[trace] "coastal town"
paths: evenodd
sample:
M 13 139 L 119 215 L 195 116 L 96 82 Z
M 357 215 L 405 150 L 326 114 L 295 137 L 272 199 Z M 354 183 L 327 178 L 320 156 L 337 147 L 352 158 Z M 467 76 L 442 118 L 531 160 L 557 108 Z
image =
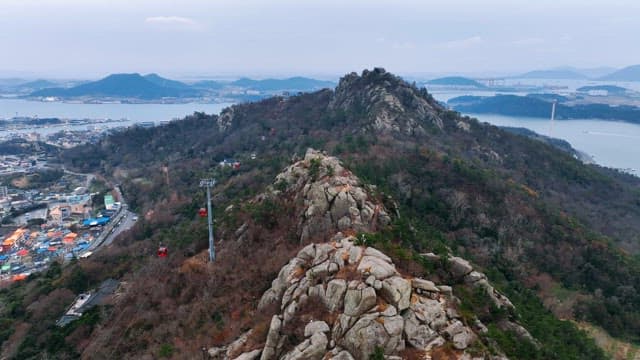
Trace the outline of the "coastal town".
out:
M 152 121 L 133 122 L 126 119 L 115 120 L 109 119 L 60 119 L 56 118 L 46 119 L 39 119 L 35 117 L 15 117 L 8 119 L 0 119 L 0 141 L 9 141 L 22 140 L 30 142 L 39 142 L 64 149 L 87 143 L 94 143 L 106 135 L 125 130 L 131 127 L 149 128 L 159 124 L 165 124 L 170 121 L 161 121 L 157 123 Z
M 137 218 L 134 214 L 130 213 L 118 188 L 111 188 L 103 181 L 90 174 L 77 174 L 56 166 L 50 166 L 44 154 L 33 155 L 32 154 L 0 156 L 0 214 L 2 225 L 0 229 L 0 282 L 22 281 L 31 274 L 45 270 L 55 261 L 62 263 L 81 258 L 89 257 L 98 246 L 110 242 L 118 233 L 131 227 Z

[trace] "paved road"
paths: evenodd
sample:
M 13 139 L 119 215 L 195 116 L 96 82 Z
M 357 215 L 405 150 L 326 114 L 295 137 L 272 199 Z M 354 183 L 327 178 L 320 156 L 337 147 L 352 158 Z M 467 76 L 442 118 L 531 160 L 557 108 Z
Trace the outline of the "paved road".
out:
M 106 246 L 110 245 L 117 236 L 123 232 L 129 230 L 134 225 L 136 221 L 132 220 L 135 214 L 127 210 L 122 210 L 123 215 L 115 226 L 110 234 L 108 234 L 102 245 Z
M 133 218 L 137 215 L 128 210 L 128 206 L 125 202 L 121 192 L 118 186 L 114 188 L 118 195 L 117 197 L 121 203 L 120 209 L 114 218 L 104 227 L 103 231 L 99 237 L 93 241 L 89 247 L 82 253 L 94 252 L 102 246 L 109 246 L 117 236 L 123 232 L 129 230 L 136 222 Z
M 88 190 L 89 188 L 91 183 L 95 176 L 94 174 L 86 174 L 74 172 L 67 169 L 63 165 L 62 169 L 64 172 L 72 175 L 81 176 L 85 176 L 86 178 L 85 182 L 85 186 Z

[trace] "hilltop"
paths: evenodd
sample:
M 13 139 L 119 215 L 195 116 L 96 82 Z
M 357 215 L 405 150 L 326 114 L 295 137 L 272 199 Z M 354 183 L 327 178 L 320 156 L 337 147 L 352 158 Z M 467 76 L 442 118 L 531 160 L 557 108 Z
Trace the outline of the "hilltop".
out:
M 43 88 L 47 83 L 42 81 L 34 84 L 40 86 L 30 93 L 29 97 L 54 97 L 63 98 L 120 99 L 118 100 L 136 99 L 149 101 L 167 98 L 215 98 L 232 99 L 240 101 L 260 99 L 275 93 L 285 92 L 312 91 L 335 86 L 332 82 L 300 77 L 296 77 L 284 79 L 270 79 L 258 80 L 243 78 L 230 82 L 223 82 L 211 80 L 203 80 L 190 84 L 162 77 L 157 74 L 142 75 L 135 73 L 131 74 L 113 74 L 99 80 L 85 83 L 69 88 Z M 26 84 L 23 89 L 30 90 L 34 89 L 25 86 L 30 84 Z
M 130 206 L 141 215 L 141 221 L 104 251 L 45 276 L 38 276 L 2 295 L 3 302 L 13 304 L 1 313 L 8 327 L 30 328 L 28 338 L 5 336 L 4 349 L 90 356 L 136 358 L 145 356 L 198 357 L 203 344 L 218 356 L 259 351 L 304 358 L 313 349 L 314 357 L 331 353 L 366 359 L 349 344 L 358 344 L 377 353 L 411 358 L 412 354 L 458 358 L 466 355 L 528 359 L 600 359 L 605 357 L 568 319 L 591 322 L 624 341 L 639 342 L 640 266 L 637 261 L 640 214 L 638 178 L 581 163 L 571 155 L 539 141 L 516 135 L 444 108 L 427 92 L 379 68 L 343 76 L 336 88 L 232 106 L 218 116 L 196 113 L 176 122 L 149 129 L 136 128 L 107 137 L 98 143 L 66 150 L 61 159 L 69 169 L 97 173 L 119 184 Z M 52 305 L 111 276 L 126 283 L 110 307 L 103 307 L 71 328 L 52 330 L 48 327 L 57 315 Z M 219 184 L 213 189 L 219 262 L 206 265 L 207 228 L 196 212 L 205 202 L 197 180 L 214 176 Z M 396 279 L 386 288 L 359 255 L 342 266 L 340 254 L 335 266 L 324 261 L 345 249 L 376 254 L 374 262 Z M 158 260 L 153 253 L 160 242 L 170 248 L 170 257 Z M 219 166 L 220 160 L 232 156 L 242 164 L 238 169 Z M 322 295 L 306 305 L 296 287 L 307 278 L 306 299 Z M 339 290 L 341 279 L 348 285 L 344 296 L 326 296 L 330 289 Z M 326 313 L 319 305 L 342 299 L 343 304 Z M 417 316 L 417 304 L 425 304 L 430 318 Z M 307 331 L 309 319 L 319 322 Z M 406 307 L 407 294 L 416 301 Z
M 618 121 L 624 121 L 632 123 L 640 123 L 640 108 L 634 106 L 624 105 L 613 106 L 606 104 L 563 104 L 567 99 L 559 95 L 542 96 L 538 94 L 530 94 L 526 96 L 510 95 L 499 95 L 486 97 L 476 96 L 463 96 L 450 99 L 446 102 L 459 112 L 483 114 L 484 113 L 542 118 L 549 118 L 551 113 L 552 99 L 560 101 L 556 107 L 555 118 L 560 120 L 565 119 L 594 119 Z M 583 91 L 589 91 L 588 87 Z
M 472 79 L 468 78 L 455 76 L 445 77 L 430 80 L 425 84 L 432 85 L 455 86 L 461 86 L 479 88 L 486 88 L 486 86 Z
M 30 94 L 34 97 L 60 97 L 64 98 L 83 97 L 137 98 L 140 99 L 156 99 L 166 97 L 185 97 L 197 95 L 197 92 L 184 85 L 184 87 L 175 85 L 180 83 L 162 78 L 154 74 L 143 76 L 134 72 L 133 74 L 112 74 L 100 80 L 83 84 L 69 88 L 51 88 L 39 90 Z
M 578 92 L 601 91 L 605 91 L 609 94 L 613 95 L 617 95 L 624 94 L 630 90 L 623 87 L 612 85 L 595 85 L 593 86 L 583 86 L 576 89 Z
M 572 70 L 564 69 L 553 69 L 551 70 L 536 70 L 528 72 L 515 76 L 516 78 L 531 79 L 585 79 L 588 77 L 581 73 Z
M 605 81 L 640 81 L 640 65 L 632 65 L 613 72 L 598 79 Z
M 237 86 L 254 90 L 271 91 L 283 90 L 300 91 L 304 91 L 317 90 L 325 88 L 332 88 L 336 84 L 330 81 L 325 81 L 302 77 L 290 77 L 292 78 L 280 79 L 271 79 L 257 80 L 246 78 L 239 79 L 230 83 L 233 86 Z

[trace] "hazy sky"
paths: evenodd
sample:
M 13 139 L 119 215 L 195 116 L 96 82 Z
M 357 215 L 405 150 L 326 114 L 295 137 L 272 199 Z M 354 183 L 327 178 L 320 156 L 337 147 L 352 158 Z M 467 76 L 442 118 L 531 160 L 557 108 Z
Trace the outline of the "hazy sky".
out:
M 640 63 L 640 1 L 634 0 L 489 0 L 404 1 L 360 0 L 200 0 L 0 0 L 0 76 L 17 75 L 96 78 L 112 72 L 157 72 L 164 75 L 182 77 L 202 75 L 337 75 L 379 65 L 399 74 L 458 73 L 507 73 L 566 65 L 581 67 L 613 66 L 618 67 Z

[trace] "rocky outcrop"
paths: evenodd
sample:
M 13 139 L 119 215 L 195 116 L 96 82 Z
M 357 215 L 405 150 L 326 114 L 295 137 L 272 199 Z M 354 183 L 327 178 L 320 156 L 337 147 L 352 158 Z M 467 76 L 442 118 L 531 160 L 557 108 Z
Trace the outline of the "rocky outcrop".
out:
M 273 196 L 281 193 L 294 194 L 293 204 L 300 204 L 297 230 L 301 243 L 306 243 L 321 236 L 331 236 L 338 231 L 372 232 L 390 223 L 390 217 L 382 205 L 371 198 L 359 178 L 343 167 L 341 163 L 337 158 L 328 156 L 318 151 L 310 149 L 306 153 L 304 159 L 288 167 L 277 177 L 271 192 Z
M 366 122 L 365 128 L 369 127 L 379 132 L 397 132 L 405 134 L 421 134 L 426 132 L 426 127 L 432 127 L 443 130 L 443 122 L 438 113 L 444 110 L 434 101 L 430 102 L 416 87 L 410 85 L 381 68 L 376 68 L 372 71 L 364 70 L 361 76 L 353 72 L 341 78 L 329 106 L 329 110 L 340 110 L 346 113 L 350 113 L 358 108 L 360 112 L 357 121 Z
M 443 258 L 432 253 L 422 254 L 425 260 L 438 264 L 437 278 L 446 283 L 437 284 L 427 279 L 402 275 L 388 256 L 375 248 L 357 245 L 364 242 L 352 235 L 361 232 L 373 232 L 391 223 L 386 209 L 369 195 L 365 186 L 336 159 L 309 148 L 304 159 L 288 167 L 280 174 L 267 194 L 258 197 L 258 201 L 268 196 L 286 198 L 294 205 L 299 217 L 296 230 L 301 242 L 322 241 L 304 246 L 280 271 L 258 303 L 258 312 L 275 311 L 269 322 L 264 340 L 247 341 L 251 334 L 247 333 L 226 347 L 210 349 L 210 355 L 216 359 L 357 359 L 369 359 L 373 353 L 382 351 L 387 359 L 401 359 L 405 351 L 422 353 L 427 358 L 438 351 L 453 352 L 460 358 L 476 358 L 468 350 L 489 331 L 478 318 L 462 317 L 457 310 L 460 300 L 454 296 L 452 286 L 468 286 L 482 288 L 498 308 L 514 308 L 509 300 L 490 285 L 486 276 L 464 259 L 455 256 Z M 536 342 L 524 328 L 506 319 L 503 328 L 518 333 L 526 341 Z M 243 223 L 234 235 L 242 238 L 248 226 Z
M 448 280 L 452 283 L 462 283 L 483 289 L 497 308 L 506 308 L 513 309 L 514 307 L 510 300 L 503 294 L 494 288 L 489 282 L 485 274 L 474 269 L 468 261 L 459 257 L 452 256 L 446 259 L 447 274 Z M 436 263 L 441 263 L 441 257 L 432 253 L 420 254 L 428 261 Z
M 224 132 L 229 129 L 232 125 L 234 116 L 235 109 L 234 106 L 230 106 L 232 107 L 225 108 L 221 113 L 219 117 L 217 118 L 216 123 L 220 132 Z
M 374 248 L 355 245 L 357 238 L 339 233 L 328 242 L 307 245 L 287 264 L 283 267 L 269 290 L 265 292 L 259 303 L 258 311 L 275 306 L 279 311 L 271 320 L 265 343 L 261 350 L 260 359 L 369 359 L 370 355 L 381 349 L 387 356 L 397 356 L 407 347 L 427 353 L 448 343 L 462 354 L 480 337 L 471 327 L 466 326 L 454 308 L 456 299 L 448 292 L 443 293 L 437 285 L 426 279 L 405 277 L 397 270 L 389 257 Z M 302 326 L 305 330 L 295 337 L 290 333 L 294 326 Z M 298 343 L 286 346 L 293 339 L 298 339 Z M 253 348 L 249 354 L 254 355 Z

